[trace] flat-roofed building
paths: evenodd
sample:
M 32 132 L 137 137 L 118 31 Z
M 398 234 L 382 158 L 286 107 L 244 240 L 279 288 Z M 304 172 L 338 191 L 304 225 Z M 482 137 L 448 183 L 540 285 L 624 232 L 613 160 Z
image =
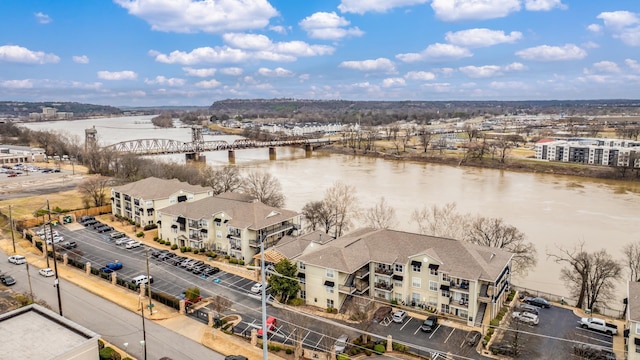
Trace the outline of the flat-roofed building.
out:
M 2 339 L 2 354 L 8 355 L 12 359 L 94 360 L 99 358 L 99 352 L 98 341 L 100 336 L 94 332 L 37 304 L 32 304 L 0 315 L 0 339 Z M 4 358 L 1 354 L 0 358 Z

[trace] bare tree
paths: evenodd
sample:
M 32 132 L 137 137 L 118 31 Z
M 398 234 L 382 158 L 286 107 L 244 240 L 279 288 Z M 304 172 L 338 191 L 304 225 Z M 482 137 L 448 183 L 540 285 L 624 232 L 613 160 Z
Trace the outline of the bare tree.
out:
M 301 213 L 308 223 L 307 227 L 312 231 L 315 231 L 321 227 L 327 235 L 331 229 L 335 224 L 335 215 L 325 203 L 324 201 L 311 201 L 303 206 Z
M 213 193 L 216 195 L 227 192 L 233 192 L 239 190 L 243 184 L 243 179 L 238 168 L 232 165 L 228 165 L 218 169 L 214 169 L 210 167 L 203 167 L 201 170 L 201 175 L 203 179 L 203 185 L 213 187 Z
M 85 199 L 85 203 L 89 204 L 93 201 L 94 206 L 99 207 L 107 204 L 107 197 L 106 188 L 111 184 L 111 179 L 107 177 L 101 176 L 95 176 L 90 178 L 89 178 L 78 185 L 78 189 Z
M 280 208 L 284 206 L 285 202 L 285 197 L 282 191 L 282 188 L 279 180 L 267 172 L 250 171 L 247 175 L 242 184 L 242 192 L 243 192 L 256 198 L 263 203 L 269 206 Z
M 359 215 L 359 203 L 356 195 L 356 191 L 355 187 L 338 181 L 331 186 L 325 193 L 325 196 L 323 200 L 324 204 L 335 217 L 334 235 L 335 239 L 341 236 L 351 228 L 353 219 Z
M 625 256 L 626 264 L 629 270 L 629 281 L 634 281 L 632 282 L 640 281 L 640 241 L 636 241 L 628 244 L 623 247 L 623 252 Z
M 367 209 L 364 213 L 364 217 L 370 227 L 377 229 L 384 229 L 392 227 L 396 225 L 397 221 L 394 207 L 389 206 L 384 197 L 381 197 L 379 202 L 374 205 L 374 207 Z
M 526 242 L 526 235 L 513 226 L 505 223 L 501 218 L 489 218 L 481 216 L 477 216 L 469 225 L 466 230 L 465 241 L 479 245 L 503 249 L 514 254 L 512 262 L 513 266 L 513 272 L 517 274 L 524 274 L 537 263 L 537 252 L 534 244 L 530 242 Z
M 413 211 L 411 217 L 412 221 L 417 223 L 418 227 L 420 233 L 433 236 L 446 237 L 457 239 L 463 238 L 463 230 L 467 223 L 467 219 L 456 211 L 456 203 L 448 203 L 441 207 L 434 205 L 429 208 L 425 207 Z
M 222 296 L 218 295 L 213 297 L 212 297 L 211 301 L 208 306 L 213 310 L 215 311 L 218 316 L 219 316 L 225 311 L 229 309 L 232 304 L 232 301 L 227 298 L 226 298 Z
M 584 250 L 584 243 L 582 242 L 572 250 L 559 248 L 559 254 L 547 253 L 548 257 L 553 259 L 557 263 L 563 263 L 569 265 L 561 270 L 561 277 L 569 287 L 572 295 L 578 299 L 576 307 L 593 309 L 598 302 L 608 300 L 613 297 L 615 288 L 615 282 L 619 280 L 622 272 L 622 266 L 616 261 L 603 249 L 594 253 L 590 253 Z
M 431 142 L 433 138 L 433 134 L 428 130 L 426 126 L 423 126 L 419 135 L 420 143 L 424 151 L 424 153 L 427 153 L 429 145 Z

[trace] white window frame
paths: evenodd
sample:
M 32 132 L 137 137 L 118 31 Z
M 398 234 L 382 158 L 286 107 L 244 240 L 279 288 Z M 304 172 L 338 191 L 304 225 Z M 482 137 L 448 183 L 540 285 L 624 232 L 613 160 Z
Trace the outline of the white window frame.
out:
M 335 304 L 333 299 L 327 299 L 327 308 L 334 308 L 334 306 Z
M 429 290 L 432 291 L 438 291 L 438 287 L 439 283 L 435 281 L 429 281 Z
M 334 292 L 334 287 L 328 286 L 326 286 L 326 289 L 327 293 L 333 294 Z
M 395 264 L 394 271 L 395 269 L 395 272 L 399 273 L 403 273 L 404 266 L 402 265 L 404 264 Z
M 421 278 L 419 277 L 412 277 L 411 287 L 412 286 L 414 288 L 421 288 Z
M 412 271 L 415 272 L 420 273 L 421 271 L 421 266 L 413 265 L 412 266 Z
M 333 278 L 335 277 L 335 273 L 333 269 L 326 269 L 326 277 L 329 278 Z
M 302 262 L 298 262 L 298 268 L 301 270 L 305 270 L 306 268 L 305 269 L 305 264 Z
M 640 322 L 638 323 L 636 323 L 636 328 L 635 332 L 636 334 L 640 334 Z

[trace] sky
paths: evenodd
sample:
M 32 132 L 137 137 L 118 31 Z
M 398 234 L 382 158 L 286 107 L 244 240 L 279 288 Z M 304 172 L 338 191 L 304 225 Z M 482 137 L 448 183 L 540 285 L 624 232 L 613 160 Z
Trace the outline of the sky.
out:
M 1 0 L 0 5 L 0 101 L 68 101 L 117 106 L 207 106 L 218 100 L 287 98 L 329 100 L 551 100 L 640 99 L 640 0 L 143 0 Z

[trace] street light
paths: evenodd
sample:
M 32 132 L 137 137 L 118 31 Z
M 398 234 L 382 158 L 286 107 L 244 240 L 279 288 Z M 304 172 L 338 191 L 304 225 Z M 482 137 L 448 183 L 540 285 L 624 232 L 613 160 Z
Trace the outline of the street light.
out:
M 259 236 L 261 241 L 260 240 L 261 263 L 261 297 L 262 317 L 263 351 L 263 360 L 268 360 L 268 350 L 267 343 L 268 337 L 266 319 L 266 290 L 265 269 L 264 248 L 264 244 L 265 240 L 264 235 L 260 234 Z

